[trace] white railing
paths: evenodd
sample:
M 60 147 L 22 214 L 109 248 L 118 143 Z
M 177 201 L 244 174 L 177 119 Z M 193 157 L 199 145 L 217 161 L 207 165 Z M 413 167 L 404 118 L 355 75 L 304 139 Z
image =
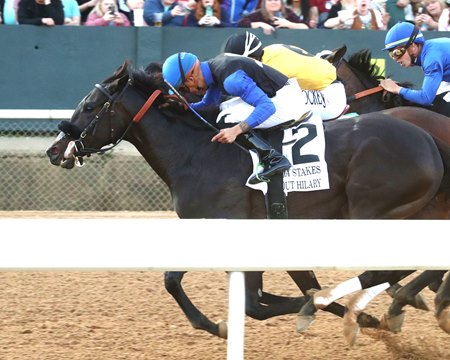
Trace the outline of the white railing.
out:
M 54 109 L 0 109 L 0 119 L 51 119 L 70 119 L 74 111 L 75 110 L 64 109 L 60 110 Z
M 201 271 L 229 271 L 229 303 L 227 360 L 244 360 L 244 341 L 245 307 L 243 271 L 326 270 L 450 269 L 450 261 L 446 243 L 450 229 L 450 221 L 417 221 L 399 220 L 395 221 L 279 220 L 239 220 L 119 219 L 0 219 L 0 228 L 3 234 L 0 243 L 0 270 L 69 270 L 84 269 L 88 270 Z

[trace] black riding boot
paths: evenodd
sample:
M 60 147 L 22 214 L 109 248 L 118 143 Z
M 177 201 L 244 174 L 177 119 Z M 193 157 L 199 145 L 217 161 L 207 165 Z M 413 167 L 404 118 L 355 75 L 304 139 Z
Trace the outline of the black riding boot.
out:
M 242 141 L 249 150 L 255 150 L 259 157 L 261 163 L 264 167 L 263 171 L 258 174 L 258 176 L 254 175 L 250 178 L 249 183 L 253 185 L 263 181 L 268 181 L 268 178 L 276 174 L 283 172 L 291 167 L 289 160 L 277 151 L 268 143 L 251 131 L 242 135 L 246 141 Z

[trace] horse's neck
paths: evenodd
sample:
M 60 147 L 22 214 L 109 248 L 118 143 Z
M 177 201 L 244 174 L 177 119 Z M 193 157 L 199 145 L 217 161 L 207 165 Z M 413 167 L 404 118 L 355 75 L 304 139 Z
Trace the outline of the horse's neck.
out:
M 132 143 L 147 162 L 166 184 L 170 186 L 178 179 L 180 172 L 189 177 L 189 172 L 192 172 L 192 176 L 198 176 L 198 168 L 208 170 L 208 164 L 204 159 L 210 157 L 205 154 L 213 133 L 211 132 L 193 128 L 185 124 L 183 119 L 169 119 L 157 111 L 152 111 L 148 116 L 144 117 L 140 123 L 136 124 L 128 140 Z

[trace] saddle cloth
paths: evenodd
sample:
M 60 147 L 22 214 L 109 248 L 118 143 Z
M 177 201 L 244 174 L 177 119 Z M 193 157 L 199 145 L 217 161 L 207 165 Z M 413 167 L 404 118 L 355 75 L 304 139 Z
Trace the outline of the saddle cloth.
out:
M 289 192 L 298 191 L 316 191 L 329 189 L 329 182 L 327 165 L 325 159 L 325 140 L 322 119 L 318 116 L 312 116 L 306 120 L 295 126 L 284 130 L 283 141 L 282 147 L 284 156 L 286 156 L 293 166 L 283 174 L 283 190 L 287 196 Z M 254 189 L 263 191 L 266 195 L 268 187 L 266 182 L 264 182 L 253 185 L 249 184 L 247 179 L 246 185 Z M 256 152 L 250 151 L 252 158 L 254 167 L 253 171 L 256 172 L 259 160 Z

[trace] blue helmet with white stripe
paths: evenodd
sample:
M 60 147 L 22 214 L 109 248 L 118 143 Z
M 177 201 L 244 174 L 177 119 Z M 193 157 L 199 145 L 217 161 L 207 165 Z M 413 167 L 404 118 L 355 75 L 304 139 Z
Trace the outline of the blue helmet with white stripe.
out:
M 413 43 L 423 44 L 425 41 L 423 34 L 416 26 L 411 23 L 407 22 L 400 22 L 395 25 L 390 29 L 386 35 L 385 40 L 385 48 L 382 50 L 390 50 L 399 46 L 405 45 L 407 48 Z
M 162 74 L 163 78 L 167 81 L 175 88 L 179 88 L 186 78 L 186 76 L 198 60 L 196 56 L 190 53 L 185 52 L 181 52 L 172 55 L 167 58 L 162 67 Z

